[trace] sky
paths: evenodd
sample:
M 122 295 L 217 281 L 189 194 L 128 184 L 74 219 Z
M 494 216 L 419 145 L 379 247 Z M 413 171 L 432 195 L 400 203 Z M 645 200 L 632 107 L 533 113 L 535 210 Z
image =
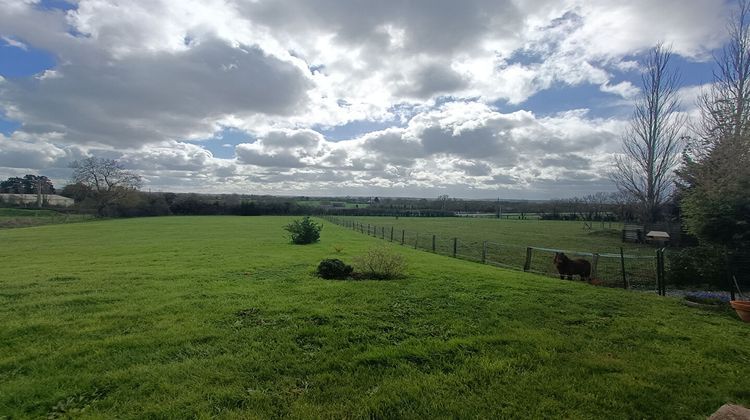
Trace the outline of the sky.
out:
M 726 25 L 734 4 L 720 0 L 403 0 L 88 0 L 72 1 L 0 0 L 0 179 L 28 174 L 48 175 L 58 187 L 70 182 L 70 162 L 90 156 L 115 159 L 144 177 L 144 190 L 163 191 L 324 196 L 384 196 L 534 199 L 563 198 L 616 189 L 608 176 L 640 90 L 643 60 L 649 49 L 661 41 L 673 49 L 672 66 L 681 73 L 682 113 L 695 115 L 695 97 L 711 82 L 714 57 L 726 41 Z

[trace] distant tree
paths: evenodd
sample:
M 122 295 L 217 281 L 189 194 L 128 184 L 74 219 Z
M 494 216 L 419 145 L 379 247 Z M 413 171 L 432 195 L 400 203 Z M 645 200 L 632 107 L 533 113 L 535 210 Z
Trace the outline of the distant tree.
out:
M 670 48 L 659 44 L 649 52 L 642 80 L 643 89 L 635 105 L 635 110 L 628 129 L 622 138 L 623 144 L 622 154 L 615 159 L 615 169 L 611 177 L 620 191 L 632 196 L 639 206 L 642 219 L 648 223 L 659 218 L 661 207 L 671 192 L 674 182 L 674 170 L 679 160 L 679 154 L 682 146 L 681 132 L 685 122 L 684 118 L 678 114 L 679 108 L 678 88 L 679 76 L 677 72 L 668 68 L 671 52 Z
M 49 177 L 26 174 L 23 178 L 15 177 L 8 178 L 7 180 L 0 182 L 0 193 L 25 194 L 37 194 L 41 185 L 41 194 L 55 194 L 55 189 Z
M 141 186 L 141 177 L 131 171 L 126 170 L 123 165 L 115 160 L 95 157 L 90 157 L 74 162 L 70 165 L 73 170 L 72 180 L 75 184 L 79 184 L 88 188 L 89 192 L 88 198 L 94 199 L 97 215 L 102 216 L 107 215 L 107 209 L 127 197 L 129 192 L 136 190 Z

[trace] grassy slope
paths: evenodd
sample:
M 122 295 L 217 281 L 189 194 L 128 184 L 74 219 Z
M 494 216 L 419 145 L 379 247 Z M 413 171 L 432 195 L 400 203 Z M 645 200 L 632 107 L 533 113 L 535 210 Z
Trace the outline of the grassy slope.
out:
M 175 217 L 121 220 L 0 231 L 0 416 L 35 417 L 85 408 L 81 417 L 172 417 L 218 415 L 222 417 L 379 417 L 480 416 L 611 418 L 696 418 L 707 415 L 728 400 L 750 405 L 750 329 L 729 313 L 711 313 L 684 307 L 674 300 L 512 272 L 398 247 L 411 263 L 407 280 L 350 282 L 320 280 L 309 274 L 321 258 L 335 256 L 348 260 L 380 241 L 327 224 L 322 243 L 310 246 L 287 245 L 281 227 L 289 218 Z M 334 245 L 345 249 L 334 255 Z
M 619 252 L 619 248 L 624 247 L 628 252 L 653 254 L 654 248 L 630 243 L 622 243 L 620 234 L 621 224 L 612 223 L 612 229 L 601 230 L 601 223 L 593 222 L 594 231 L 584 230 L 582 221 L 555 221 L 478 218 L 454 218 L 390 217 L 351 217 L 351 219 L 366 224 L 370 223 L 379 227 L 384 226 L 388 229 L 393 225 L 399 239 L 401 229 L 422 234 L 436 235 L 445 239 L 457 237 L 465 242 L 480 244 L 485 240 L 511 245 L 556 248 L 577 251 L 608 253 Z

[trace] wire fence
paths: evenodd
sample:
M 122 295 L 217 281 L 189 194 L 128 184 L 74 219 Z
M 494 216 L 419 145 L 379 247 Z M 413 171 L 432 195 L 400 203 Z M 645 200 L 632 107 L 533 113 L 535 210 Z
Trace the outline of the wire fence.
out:
M 581 258 L 589 261 L 591 268 L 591 282 L 598 285 L 657 292 L 664 295 L 663 249 L 655 250 L 653 255 L 632 255 L 623 253 L 597 253 L 498 243 L 493 241 L 476 241 L 402 229 L 396 229 L 392 226 L 381 226 L 359 222 L 351 219 L 325 215 L 324 220 L 364 234 L 417 249 L 504 268 L 520 270 L 555 277 L 560 275 L 554 263 L 555 253 L 564 253 L 571 259 Z

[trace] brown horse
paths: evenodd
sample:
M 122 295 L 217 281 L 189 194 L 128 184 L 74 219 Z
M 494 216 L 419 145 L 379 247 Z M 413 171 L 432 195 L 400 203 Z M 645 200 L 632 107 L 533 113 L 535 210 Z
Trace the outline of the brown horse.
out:
M 563 253 L 559 252 L 555 254 L 553 262 L 557 269 L 560 275 L 560 279 L 564 279 L 566 275 L 568 280 L 572 280 L 573 275 L 580 275 L 581 280 L 588 281 L 591 274 L 591 264 L 586 259 L 578 259 L 572 260 Z

